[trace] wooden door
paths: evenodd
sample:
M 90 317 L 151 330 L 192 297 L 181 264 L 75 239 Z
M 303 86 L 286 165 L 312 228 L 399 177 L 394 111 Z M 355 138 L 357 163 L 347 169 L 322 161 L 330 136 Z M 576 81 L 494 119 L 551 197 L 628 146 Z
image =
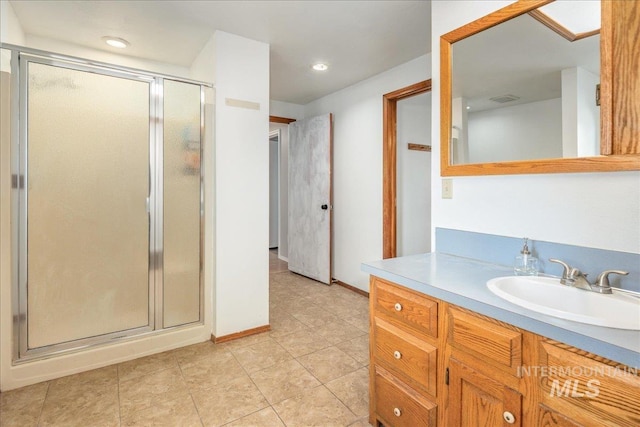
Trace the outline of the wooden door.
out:
M 332 140 L 331 123 L 331 114 L 319 116 L 291 123 L 289 127 L 289 205 L 288 222 L 289 230 L 288 237 L 289 243 L 288 262 L 289 270 L 329 285 L 331 278 L 331 147 Z
M 452 358 L 448 364 L 449 372 L 448 426 L 472 427 L 522 426 L 522 394 L 482 374 Z

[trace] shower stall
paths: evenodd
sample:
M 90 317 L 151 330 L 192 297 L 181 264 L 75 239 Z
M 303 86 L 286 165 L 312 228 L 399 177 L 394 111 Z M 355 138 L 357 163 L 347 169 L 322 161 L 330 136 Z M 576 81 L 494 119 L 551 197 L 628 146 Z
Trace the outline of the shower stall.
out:
M 4 45 L 3 50 L 2 91 L 11 93 L 3 120 L 10 120 L 12 258 L 13 360 L 18 363 L 85 348 L 155 334 L 203 322 L 203 268 L 204 192 L 202 159 L 204 135 L 211 124 L 205 118 L 205 98 L 212 89 L 210 84 Z

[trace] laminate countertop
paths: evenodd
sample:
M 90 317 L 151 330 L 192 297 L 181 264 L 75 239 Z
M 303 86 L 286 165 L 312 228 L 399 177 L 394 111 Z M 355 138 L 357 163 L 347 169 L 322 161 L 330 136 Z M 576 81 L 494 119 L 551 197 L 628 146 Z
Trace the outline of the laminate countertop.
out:
M 514 275 L 512 267 L 503 266 L 466 258 L 440 253 L 422 254 L 363 263 L 361 269 L 370 274 L 455 305 L 459 306 L 513 325 L 520 328 L 576 347 L 634 368 L 640 368 L 640 331 L 626 330 L 590 325 L 553 317 L 524 308 L 509 302 L 493 294 L 486 285 L 487 280 L 498 277 Z

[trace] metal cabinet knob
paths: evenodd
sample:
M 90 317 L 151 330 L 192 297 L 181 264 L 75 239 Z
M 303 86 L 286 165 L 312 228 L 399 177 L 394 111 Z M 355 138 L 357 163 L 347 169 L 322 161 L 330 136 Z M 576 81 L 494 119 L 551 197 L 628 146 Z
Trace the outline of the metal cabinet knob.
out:
M 510 424 L 514 424 L 515 422 L 515 417 L 511 412 L 507 411 L 506 410 L 503 414 L 503 417 L 506 422 Z
M 399 303 L 395 303 L 395 307 L 394 305 L 395 310 L 399 312 L 400 311 L 403 309 L 402 305 Z
M 402 357 L 402 353 L 401 355 L 400 351 L 394 351 L 394 353 L 393 354 L 395 359 L 400 360 Z
M 393 411 L 395 416 L 399 417 L 403 414 L 402 413 L 400 409 L 396 407 Z

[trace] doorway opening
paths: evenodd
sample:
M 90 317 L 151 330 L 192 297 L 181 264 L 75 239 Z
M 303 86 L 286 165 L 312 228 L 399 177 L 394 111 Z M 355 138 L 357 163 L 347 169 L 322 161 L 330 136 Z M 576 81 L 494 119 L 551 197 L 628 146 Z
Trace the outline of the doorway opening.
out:
M 271 141 L 277 131 L 278 144 L 277 169 L 278 167 L 277 180 L 278 201 L 277 212 L 277 246 L 274 259 L 279 261 L 288 262 L 288 166 L 289 124 L 297 120 L 294 119 L 276 116 L 269 116 L 269 140 Z M 272 162 L 271 142 L 269 142 L 270 146 L 270 194 L 273 181 L 273 172 L 271 169 Z M 272 247 L 272 242 L 271 229 L 271 220 L 272 210 L 270 205 L 270 239 L 269 246 Z M 272 250 L 270 250 L 270 261 L 273 257 Z
M 383 258 L 392 258 L 398 255 L 398 236 L 397 232 L 398 210 L 397 204 L 398 182 L 398 102 L 405 99 L 431 91 L 431 80 L 429 79 L 397 90 L 383 95 Z M 416 144 L 420 146 L 425 144 Z
M 280 232 L 279 234 L 279 219 L 280 191 L 279 192 L 280 182 L 280 162 L 279 158 L 280 136 L 280 129 L 269 132 L 269 250 L 279 249 Z

